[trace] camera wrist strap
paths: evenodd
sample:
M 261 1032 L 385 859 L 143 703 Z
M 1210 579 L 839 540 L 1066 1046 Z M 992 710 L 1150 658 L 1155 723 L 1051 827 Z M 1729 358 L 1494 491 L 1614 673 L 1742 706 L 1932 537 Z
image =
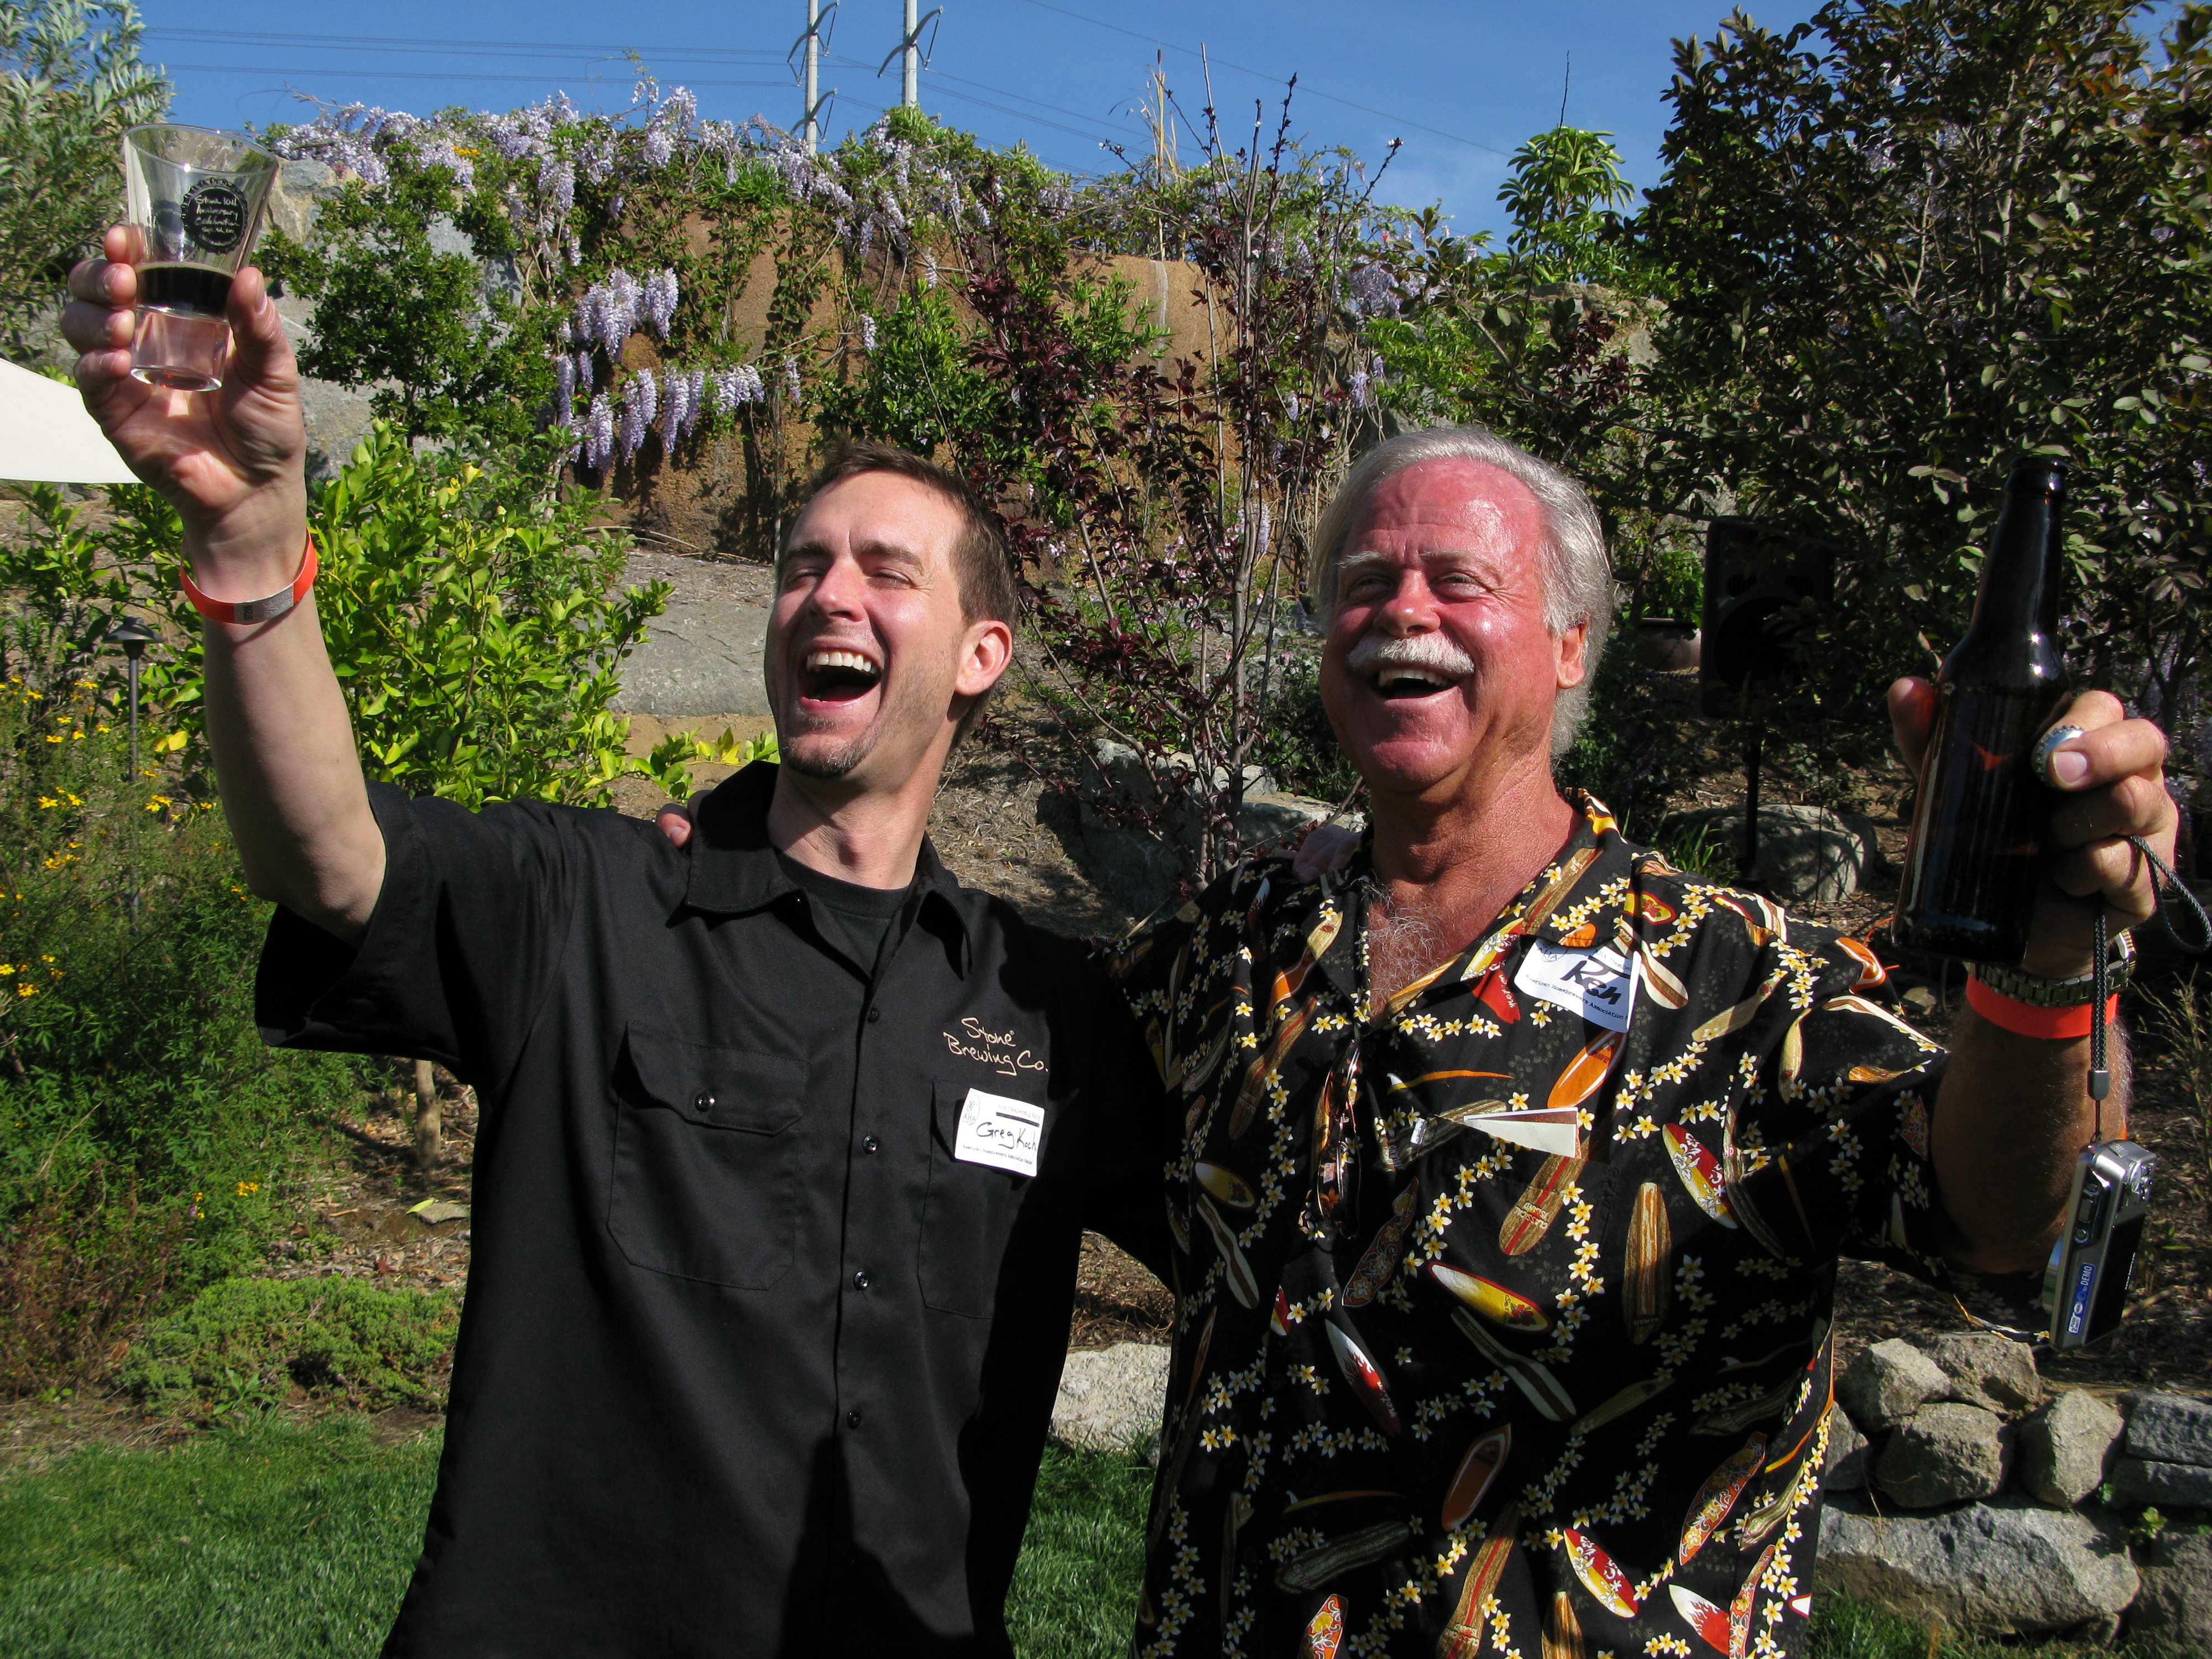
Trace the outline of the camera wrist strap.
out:
M 2153 870 L 2154 911 L 2174 945 L 2186 955 L 2197 955 L 2212 949 L 2212 919 L 2192 891 L 2151 848 L 2142 836 L 2130 836 L 2125 839 L 2149 862 Z M 2108 1053 L 2107 981 L 2109 945 L 2106 906 L 2100 901 L 2096 907 L 2094 920 L 2093 1012 L 2088 1091 L 2097 1106 L 2095 1144 L 2103 1142 L 2103 1105 L 2112 1089 Z M 2191 928 L 2188 939 L 2176 925 L 2172 898 L 2177 895 L 2182 900 Z

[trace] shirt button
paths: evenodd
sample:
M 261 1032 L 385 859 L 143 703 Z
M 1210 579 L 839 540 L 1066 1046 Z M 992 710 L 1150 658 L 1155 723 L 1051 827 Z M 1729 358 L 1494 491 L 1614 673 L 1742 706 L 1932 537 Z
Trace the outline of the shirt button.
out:
M 845 1420 L 848 1429 L 857 1430 L 861 1426 L 863 1420 L 863 1411 L 855 1406 L 848 1411 Z
M 869 1024 L 878 1023 L 880 1019 L 882 1012 L 879 1006 L 872 1006 L 869 1009 L 866 1018 Z
M 716 1104 L 716 1097 L 713 1093 L 702 1091 L 695 1097 L 694 1104 L 696 1109 L 702 1113 L 712 1112 Z
M 864 1137 L 861 1143 L 861 1149 L 864 1153 L 872 1155 L 879 1151 L 879 1140 L 872 1134 Z
M 856 1290 L 864 1291 L 869 1287 L 870 1278 L 866 1269 L 855 1271 L 853 1276 L 853 1284 Z

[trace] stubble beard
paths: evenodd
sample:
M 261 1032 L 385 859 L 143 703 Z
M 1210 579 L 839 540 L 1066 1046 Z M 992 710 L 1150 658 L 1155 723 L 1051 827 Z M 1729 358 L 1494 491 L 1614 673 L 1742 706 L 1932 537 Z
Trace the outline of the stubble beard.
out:
M 790 746 L 780 746 L 780 762 L 799 775 L 822 781 L 839 781 L 850 775 L 874 750 L 880 733 L 873 727 L 827 750 L 811 753 L 802 745 L 808 733 L 794 733 Z

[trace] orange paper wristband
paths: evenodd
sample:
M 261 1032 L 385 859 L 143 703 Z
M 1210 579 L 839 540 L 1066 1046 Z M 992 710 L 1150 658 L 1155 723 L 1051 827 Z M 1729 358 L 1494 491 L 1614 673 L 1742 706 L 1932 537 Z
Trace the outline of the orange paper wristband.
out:
M 311 532 L 307 537 L 299 572 L 287 586 L 258 599 L 234 602 L 212 599 L 192 581 L 188 562 L 179 567 L 182 591 L 203 616 L 219 623 L 249 625 L 268 622 L 284 614 L 301 602 L 314 585 L 319 566 L 317 550 Z
M 1968 1004 L 1986 1021 L 2016 1035 L 2051 1040 L 2078 1039 L 2091 1035 L 2095 1010 L 2093 1002 L 2056 1007 L 2036 1006 L 2016 1000 L 1990 988 L 1970 974 L 1965 992 Z M 2116 992 L 2107 998 L 2104 1018 L 2108 1022 L 2117 1018 L 2119 998 Z

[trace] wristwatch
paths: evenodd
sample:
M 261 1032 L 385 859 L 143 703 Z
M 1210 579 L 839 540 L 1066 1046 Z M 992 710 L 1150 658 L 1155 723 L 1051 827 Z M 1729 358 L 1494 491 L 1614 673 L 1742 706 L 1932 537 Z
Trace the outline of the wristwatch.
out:
M 2059 1008 L 2088 1005 L 2096 1000 L 2096 975 L 2093 974 L 2067 978 L 2052 978 L 2026 973 L 2016 968 L 1982 963 L 1971 964 L 1972 975 L 1988 988 L 2020 1003 L 2039 1007 Z M 2124 932 L 2112 939 L 2105 976 L 2105 988 L 2107 996 L 2124 989 L 2132 978 L 2136 953 L 2132 938 Z

